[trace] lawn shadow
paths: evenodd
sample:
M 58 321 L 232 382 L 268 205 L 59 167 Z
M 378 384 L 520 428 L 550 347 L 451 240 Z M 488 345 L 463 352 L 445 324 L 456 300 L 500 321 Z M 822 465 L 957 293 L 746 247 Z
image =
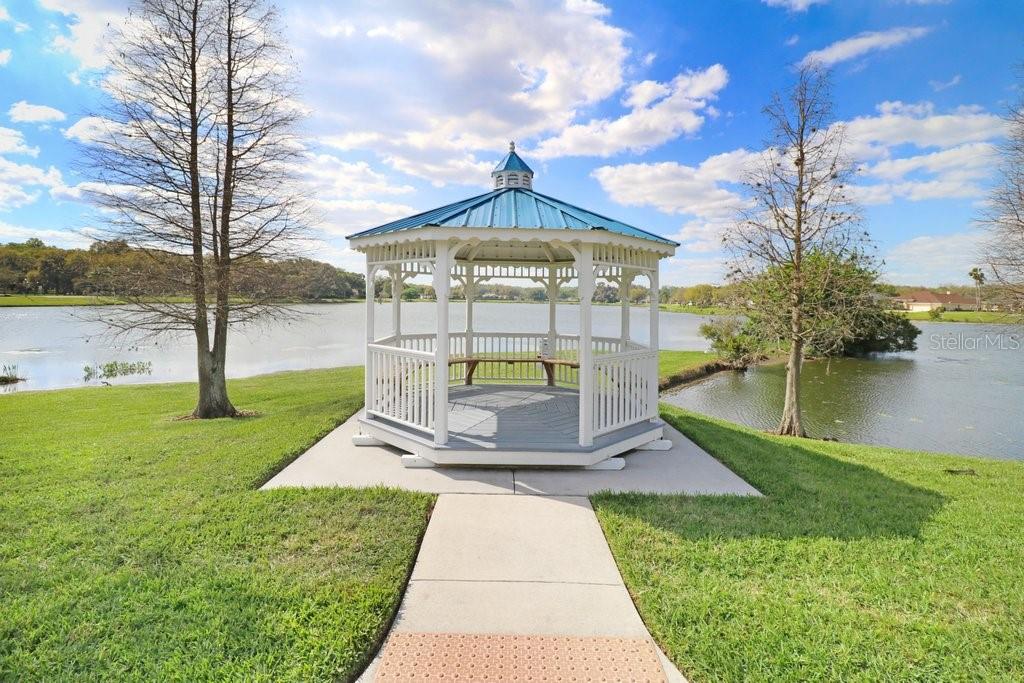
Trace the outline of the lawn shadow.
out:
M 843 444 L 776 438 L 736 425 L 673 409 L 662 414 L 665 419 L 765 495 L 761 497 L 720 496 L 667 496 L 651 494 L 604 494 L 594 497 L 595 505 L 616 515 L 630 517 L 689 539 L 761 537 L 784 539 L 806 537 L 849 539 L 880 537 L 918 537 L 923 526 L 944 504 L 944 497 L 937 492 L 894 479 L 874 469 L 841 459 Z

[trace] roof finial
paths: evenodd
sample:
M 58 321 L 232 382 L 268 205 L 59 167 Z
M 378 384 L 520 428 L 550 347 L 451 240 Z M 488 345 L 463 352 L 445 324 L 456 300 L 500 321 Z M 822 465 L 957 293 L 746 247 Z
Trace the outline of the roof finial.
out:
M 510 141 L 509 144 L 509 152 L 514 152 L 515 150 L 515 143 L 514 141 Z

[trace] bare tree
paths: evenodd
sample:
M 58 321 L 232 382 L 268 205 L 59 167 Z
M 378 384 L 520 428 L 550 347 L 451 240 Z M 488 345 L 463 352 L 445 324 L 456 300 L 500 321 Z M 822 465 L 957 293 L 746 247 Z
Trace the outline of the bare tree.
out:
M 103 310 L 102 321 L 118 332 L 151 334 L 192 333 L 196 338 L 199 394 L 194 416 L 204 418 L 231 416 L 237 413 L 228 396 L 225 375 L 228 326 L 286 313 L 287 309 L 275 303 L 275 282 L 245 275 L 270 260 L 290 255 L 304 226 L 305 210 L 293 176 L 302 149 L 293 132 L 300 112 L 292 97 L 290 60 L 278 33 L 276 12 L 259 0 L 140 0 L 113 42 L 116 48 L 106 86 L 112 100 L 105 129 L 85 151 L 93 178 L 91 196 L 107 218 L 110 235 L 144 251 L 153 260 L 144 277 L 134 273 L 121 273 L 116 288 L 133 303 L 122 309 Z M 150 296 L 155 272 L 162 290 L 190 294 L 187 303 Z M 255 283 L 241 292 L 235 284 L 239 281 Z
M 829 74 L 812 65 L 800 68 L 794 86 L 785 94 L 776 94 L 763 111 L 772 126 L 766 149 L 745 180 L 751 199 L 724 240 L 733 255 L 732 278 L 757 286 L 749 291 L 748 302 L 770 332 L 774 329 L 781 343 L 788 346 L 784 409 L 777 432 L 781 434 L 804 436 L 800 398 L 800 374 L 807 344 L 842 339 L 850 330 L 835 329 L 826 335 L 822 329 L 840 327 L 856 317 L 854 309 L 863 298 L 843 294 L 849 285 L 842 272 L 858 273 L 858 269 L 843 267 L 851 262 L 867 267 L 867 236 L 859 228 L 859 214 L 846 189 L 854 167 L 843 155 L 845 128 L 833 121 Z
M 998 180 L 990 192 L 986 208 L 981 221 L 987 232 L 983 248 L 984 261 L 991 272 L 999 294 L 1008 308 L 1015 311 L 1024 310 L 1024 99 L 1011 107 L 1006 116 L 1007 138 L 1000 148 L 1001 161 Z

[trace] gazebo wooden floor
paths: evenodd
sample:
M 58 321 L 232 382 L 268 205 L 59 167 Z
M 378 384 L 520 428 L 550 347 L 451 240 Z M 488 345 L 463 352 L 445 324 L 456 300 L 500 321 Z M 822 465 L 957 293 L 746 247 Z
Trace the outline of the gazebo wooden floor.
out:
M 449 387 L 449 440 L 445 446 L 434 446 L 430 435 L 401 424 L 378 418 L 371 421 L 362 420 L 365 429 L 382 429 L 401 440 L 400 447 L 441 464 L 546 465 L 588 465 L 661 437 L 662 422 L 645 420 L 597 437 L 590 447 L 579 447 L 579 392 L 575 389 L 534 385 L 458 385 Z M 482 462 L 474 462 L 473 457 L 482 458 Z

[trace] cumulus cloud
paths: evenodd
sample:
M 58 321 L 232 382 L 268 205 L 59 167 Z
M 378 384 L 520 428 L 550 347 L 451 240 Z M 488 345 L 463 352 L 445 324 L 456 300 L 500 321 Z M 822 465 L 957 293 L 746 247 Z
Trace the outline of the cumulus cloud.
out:
M 26 142 L 22 133 L 17 130 L 0 126 L 0 154 L 22 154 L 34 157 L 38 156 L 39 152 L 39 147 L 29 146 Z
M 978 254 L 982 236 L 976 232 L 959 232 L 945 235 L 927 235 L 916 237 L 896 245 L 885 254 L 883 279 L 891 283 L 914 285 L 932 285 L 936 283 L 966 280 L 967 271 L 978 264 Z
M 21 100 L 10 107 L 8 111 L 8 116 L 11 121 L 18 123 L 47 123 L 66 120 L 66 116 L 63 112 L 51 106 L 31 104 L 24 100 Z
M 543 139 L 578 121 L 582 113 L 621 92 L 628 60 L 634 59 L 626 45 L 628 34 L 612 23 L 609 8 L 593 0 L 562 3 L 527 0 L 505 3 L 409 3 L 398 12 L 373 2 L 355 0 L 343 19 L 356 29 L 332 39 L 317 29 L 335 18 L 324 6 L 289 8 L 288 22 L 307 76 L 307 100 L 316 114 L 312 123 L 318 137 L 337 149 L 370 151 L 391 168 L 437 183 L 489 184 L 489 172 L 508 140 Z M 345 41 L 346 69 L 336 68 L 337 42 Z M 529 30 L 523 30 L 524 17 L 529 17 Z
M 947 113 L 937 114 L 933 103 L 927 102 L 909 104 L 898 101 L 885 101 L 876 106 L 877 115 L 857 117 L 846 123 L 848 139 L 851 145 L 850 153 L 857 159 L 870 159 L 889 156 L 892 147 L 908 144 L 921 148 L 947 148 L 967 143 L 991 140 L 1003 136 L 1006 127 L 1001 118 L 976 107 L 966 106 L 957 108 Z
M 723 231 L 732 221 L 737 211 L 745 205 L 746 200 L 733 186 L 741 182 L 747 170 L 758 157 L 755 153 L 740 149 L 706 158 L 699 166 L 688 166 L 674 162 L 628 164 L 616 166 L 602 166 L 592 173 L 607 194 L 616 202 L 630 206 L 650 206 L 664 213 L 688 215 L 694 218 L 684 223 L 675 238 L 683 244 L 684 249 L 693 252 L 710 252 L 720 248 Z
M 871 52 L 891 49 L 927 35 L 931 31 L 930 27 L 898 27 L 883 31 L 874 31 L 864 32 L 852 37 L 835 42 L 822 49 L 809 52 L 800 63 L 804 65 L 818 64 L 827 67 L 865 55 Z
M 587 155 L 606 157 L 624 151 L 641 152 L 664 143 L 683 134 L 691 134 L 700 129 L 705 120 L 704 114 L 714 114 L 708 104 L 728 82 L 728 72 L 720 63 L 703 70 L 682 72 L 669 83 L 643 81 L 630 87 L 624 102 L 632 110 L 616 119 L 595 119 L 583 124 L 570 125 L 555 136 L 542 140 L 533 154 L 540 158 Z
M 52 47 L 58 51 L 69 54 L 78 62 L 79 70 L 100 69 L 106 65 L 105 38 L 109 26 L 119 24 L 126 17 L 126 7 L 123 0 L 39 0 L 44 9 L 61 14 L 70 22 L 66 32 L 59 33 L 52 41 Z
M 117 124 L 105 118 L 92 116 L 88 116 L 80 119 L 63 131 L 63 135 L 68 139 L 87 144 L 108 136 Z
M 40 197 L 42 190 L 59 187 L 63 184 L 60 171 L 51 165 L 47 170 L 30 164 L 19 164 L 0 156 L 0 212 L 23 207 L 34 202 Z
M 6 49 L 0 50 L 0 66 L 4 66 L 9 63 L 12 55 L 12 49 Z

